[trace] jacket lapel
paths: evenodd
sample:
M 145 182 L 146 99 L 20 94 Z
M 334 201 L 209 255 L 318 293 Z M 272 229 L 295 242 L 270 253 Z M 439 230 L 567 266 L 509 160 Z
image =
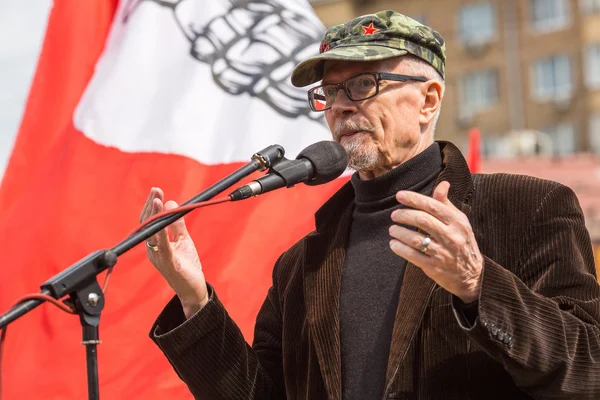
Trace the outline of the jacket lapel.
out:
M 415 335 L 419 329 L 425 313 L 436 285 L 420 268 L 411 263 L 407 264 L 399 298 L 398 308 L 394 325 L 386 376 L 386 392 L 388 392 L 401 364 L 404 360 Z M 434 186 L 445 180 L 449 181 L 451 185 L 449 193 L 449 200 L 463 212 L 468 215 L 470 208 L 466 203 L 473 190 L 473 184 L 470 172 L 462 154 L 455 146 L 448 142 L 439 141 L 443 162 L 443 168 Z
M 304 287 L 307 315 L 310 333 L 329 399 L 342 399 L 341 356 L 339 308 L 342 273 L 353 209 L 353 190 L 350 181 L 316 213 L 317 230 L 306 239 L 305 253 Z

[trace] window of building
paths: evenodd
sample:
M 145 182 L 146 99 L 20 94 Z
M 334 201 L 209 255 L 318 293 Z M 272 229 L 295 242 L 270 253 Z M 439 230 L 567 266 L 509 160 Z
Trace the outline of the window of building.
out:
M 580 8 L 583 14 L 584 13 L 593 13 L 600 12 L 600 0 L 580 0 Z
M 496 15 L 495 10 L 492 4 L 476 4 L 462 7 L 459 14 L 459 25 L 460 39 L 464 42 L 468 43 L 477 42 L 487 42 L 493 39 L 496 33 Z
M 530 7 L 531 21 L 535 30 L 544 32 L 561 29 L 565 27 L 569 24 L 569 4 L 568 0 L 529 0 Z
M 589 88 L 600 88 L 600 43 L 597 43 L 587 46 L 584 51 L 585 67 L 585 81 Z
M 533 66 L 533 78 L 532 80 L 534 97 L 539 100 L 563 100 L 569 98 L 573 88 L 571 76 L 571 61 L 568 55 L 557 55 L 537 61 Z
M 461 116 L 465 117 L 469 117 L 473 115 L 477 112 L 490 107 L 496 104 L 498 100 L 498 74 L 496 69 L 485 70 L 473 72 L 462 77 L 460 81 L 460 108 Z
M 590 118 L 589 127 L 589 137 L 590 147 L 593 152 L 600 155 L 600 113 L 596 113 Z
M 556 155 L 566 155 L 574 153 L 576 149 L 575 129 L 572 123 L 566 122 L 544 129 L 543 131 L 549 134 L 552 140 L 553 148 L 553 153 Z

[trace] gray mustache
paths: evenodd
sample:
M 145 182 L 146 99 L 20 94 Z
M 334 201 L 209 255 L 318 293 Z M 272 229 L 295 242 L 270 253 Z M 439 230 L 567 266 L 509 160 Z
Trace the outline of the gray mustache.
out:
M 359 131 L 373 132 L 374 128 L 370 124 L 362 123 L 358 123 L 351 120 L 347 120 L 336 127 L 334 133 L 334 137 L 337 138 L 346 132 Z

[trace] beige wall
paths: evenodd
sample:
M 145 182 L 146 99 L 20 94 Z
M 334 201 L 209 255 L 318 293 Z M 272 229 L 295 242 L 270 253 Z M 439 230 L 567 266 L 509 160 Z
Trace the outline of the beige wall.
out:
M 351 1 L 344 1 L 332 0 L 317 3 L 313 5 L 318 15 L 325 25 L 327 27 L 332 26 L 351 19 L 358 15 L 355 11 Z

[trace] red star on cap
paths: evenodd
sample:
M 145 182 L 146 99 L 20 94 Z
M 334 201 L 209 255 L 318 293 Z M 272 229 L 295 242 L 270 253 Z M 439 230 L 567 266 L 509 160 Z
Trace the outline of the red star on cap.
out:
M 379 29 L 374 28 L 373 23 L 372 21 L 368 27 L 363 26 L 361 27 L 365 30 L 364 31 L 363 35 L 371 35 L 375 34 L 378 30 Z

